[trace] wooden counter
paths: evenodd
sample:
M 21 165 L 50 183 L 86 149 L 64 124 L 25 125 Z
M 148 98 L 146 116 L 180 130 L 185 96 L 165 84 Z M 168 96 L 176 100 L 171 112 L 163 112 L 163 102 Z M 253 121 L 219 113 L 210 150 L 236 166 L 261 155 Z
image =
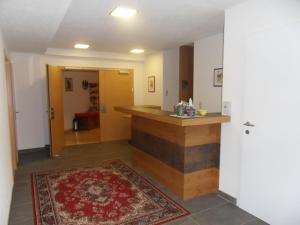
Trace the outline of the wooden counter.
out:
M 204 117 L 189 119 L 181 119 L 169 116 L 173 112 L 168 112 L 146 107 L 138 106 L 133 107 L 115 107 L 116 111 L 132 115 L 131 130 L 132 135 L 130 143 L 135 147 L 133 154 L 133 160 L 134 164 L 146 172 L 154 176 L 170 189 L 183 199 L 188 199 L 200 195 L 218 191 L 219 169 L 220 141 L 221 123 L 230 121 L 230 117 L 217 114 L 210 114 Z
M 115 111 L 116 110 L 123 113 L 150 119 L 170 124 L 172 124 L 180 126 L 194 126 L 208 124 L 218 124 L 230 121 L 230 117 L 226 116 L 223 116 L 219 113 L 211 113 L 204 117 L 189 119 L 181 119 L 169 116 L 171 114 L 175 114 L 167 111 L 163 111 L 158 109 L 141 106 L 129 106 L 127 107 L 115 107 Z

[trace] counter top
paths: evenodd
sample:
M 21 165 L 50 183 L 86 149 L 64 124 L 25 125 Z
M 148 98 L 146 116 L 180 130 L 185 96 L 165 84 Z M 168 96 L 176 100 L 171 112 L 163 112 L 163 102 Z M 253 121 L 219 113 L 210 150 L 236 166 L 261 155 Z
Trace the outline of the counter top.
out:
M 194 126 L 212 124 L 216 124 L 228 122 L 230 121 L 230 117 L 221 115 L 221 113 L 210 113 L 206 116 L 194 118 L 185 119 L 173 117 L 170 116 L 173 112 L 158 110 L 160 109 L 151 108 L 143 106 L 120 106 L 114 108 L 116 111 L 121 112 L 126 114 L 130 114 L 134 116 L 137 116 L 158 121 L 167 123 L 180 126 Z

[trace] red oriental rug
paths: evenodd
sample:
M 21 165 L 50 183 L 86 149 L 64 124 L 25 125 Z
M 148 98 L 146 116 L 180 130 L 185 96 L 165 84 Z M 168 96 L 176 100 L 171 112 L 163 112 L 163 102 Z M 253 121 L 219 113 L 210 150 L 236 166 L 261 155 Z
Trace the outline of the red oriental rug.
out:
M 35 225 L 130 225 L 162 224 L 166 222 L 171 221 L 189 214 L 189 212 L 168 197 L 160 191 L 148 181 L 126 165 L 120 161 L 111 161 L 103 164 L 97 167 L 73 169 L 32 174 L 32 192 L 34 207 Z

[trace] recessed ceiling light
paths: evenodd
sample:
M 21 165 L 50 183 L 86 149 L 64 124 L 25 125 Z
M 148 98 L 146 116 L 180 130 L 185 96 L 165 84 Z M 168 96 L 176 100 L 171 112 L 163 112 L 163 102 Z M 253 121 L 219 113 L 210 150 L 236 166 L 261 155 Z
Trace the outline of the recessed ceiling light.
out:
M 114 9 L 110 14 L 112 16 L 117 17 L 128 18 L 134 16 L 137 12 L 137 10 L 128 8 L 124 8 L 118 7 Z
M 74 48 L 81 49 L 88 49 L 90 46 L 87 44 L 75 44 Z
M 144 53 L 144 49 L 133 49 L 129 52 L 136 54 L 139 54 Z

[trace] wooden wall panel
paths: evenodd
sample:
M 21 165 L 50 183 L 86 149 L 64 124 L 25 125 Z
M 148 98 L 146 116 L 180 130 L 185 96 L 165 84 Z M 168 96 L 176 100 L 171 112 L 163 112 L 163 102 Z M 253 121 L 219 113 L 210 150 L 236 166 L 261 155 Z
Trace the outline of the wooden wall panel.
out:
M 132 128 L 150 134 L 168 141 L 179 145 L 184 146 L 184 131 L 183 127 L 177 126 L 172 124 L 168 124 L 161 122 L 149 119 L 134 116 L 132 119 Z
M 138 167 L 147 173 L 153 176 L 159 181 L 176 194 L 180 198 L 184 199 L 184 200 L 193 198 L 193 197 L 217 191 L 218 189 L 218 181 L 219 173 L 217 168 L 212 168 L 194 172 L 190 173 L 182 173 L 173 168 L 169 166 L 157 159 L 137 149 L 133 150 L 133 163 Z
M 211 124 L 209 125 L 193 126 L 185 127 L 185 139 L 184 146 L 191 146 L 208 144 L 213 143 L 220 143 L 221 125 L 219 124 Z
M 213 192 L 217 192 L 218 190 L 219 170 L 216 168 L 209 168 L 211 169 L 207 169 L 194 172 L 185 174 L 184 177 L 184 188 L 183 199 L 190 199 L 196 196 L 202 195 Z
M 137 149 L 136 148 L 133 152 L 133 164 L 140 168 L 147 173 L 148 173 L 153 176 L 168 188 L 175 193 L 180 197 L 183 198 L 183 194 L 184 180 L 183 174 L 164 163 L 153 157 Z
M 150 134 L 168 141 L 181 146 L 185 147 L 215 143 L 220 143 L 221 124 L 214 124 L 194 126 L 183 127 L 174 125 L 137 116 L 133 116 L 132 121 L 132 128 Z

